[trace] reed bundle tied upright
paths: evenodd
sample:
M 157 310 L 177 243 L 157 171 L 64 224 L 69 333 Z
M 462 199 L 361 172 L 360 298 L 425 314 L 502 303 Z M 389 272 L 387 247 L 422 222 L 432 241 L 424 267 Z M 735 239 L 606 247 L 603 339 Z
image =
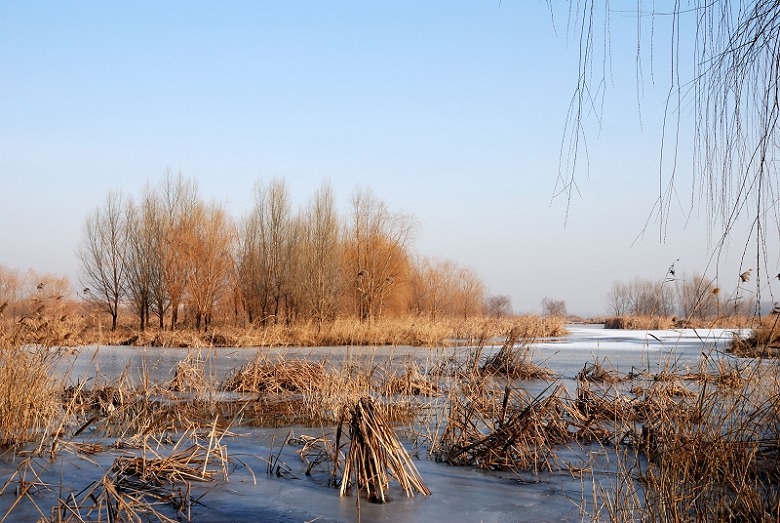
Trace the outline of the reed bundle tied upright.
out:
M 431 493 L 424 483 L 410 457 L 392 429 L 380 414 L 371 398 L 362 397 L 349 412 L 350 416 L 349 427 L 350 445 L 344 467 L 340 492 L 340 496 L 344 496 L 356 486 L 359 494 L 363 490 L 369 500 L 381 503 L 386 501 L 386 492 L 389 487 L 389 480 L 391 476 L 397 481 L 408 497 L 413 497 L 415 490 L 426 496 Z M 337 430 L 337 449 L 342 431 L 342 424 Z

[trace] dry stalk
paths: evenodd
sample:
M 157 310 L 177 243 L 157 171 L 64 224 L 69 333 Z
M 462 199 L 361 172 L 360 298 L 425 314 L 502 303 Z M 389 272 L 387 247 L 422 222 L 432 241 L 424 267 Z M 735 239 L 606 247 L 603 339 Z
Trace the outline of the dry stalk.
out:
M 375 406 L 371 398 L 361 398 L 349 412 L 349 432 L 350 446 L 345 461 L 340 492 L 340 496 L 344 496 L 354 488 L 364 493 L 369 500 L 382 503 L 387 500 L 386 494 L 391 476 L 397 481 L 407 496 L 412 497 L 416 491 L 427 496 L 431 493 L 424 483 L 405 449 Z M 336 448 L 340 445 L 343 423 L 341 423 L 337 431 Z
M 568 429 L 567 413 L 570 402 L 565 396 L 565 390 L 560 384 L 549 394 L 549 388 L 533 398 L 521 389 L 515 389 L 507 382 L 502 392 L 493 391 L 485 395 L 486 390 L 478 387 L 463 387 L 460 393 L 452 392 L 449 398 L 449 413 L 444 431 L 431 451 L 435 459 L 457 465 L 468 465 L 493 470 L 501 469 L 538 471 L 542 467 L 550 470 L 558 468 L 555 448 L 571 440 L 572 435 Z

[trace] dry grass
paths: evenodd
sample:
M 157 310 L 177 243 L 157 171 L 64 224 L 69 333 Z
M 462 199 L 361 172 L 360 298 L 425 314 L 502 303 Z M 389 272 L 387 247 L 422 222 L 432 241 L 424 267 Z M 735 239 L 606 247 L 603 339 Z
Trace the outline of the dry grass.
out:
M 606 329 L 653 330 L 659 330 L 679 328 L 696 328 L 700 329 L 719 328 L 732 328 L 736 329 L 749 328 L 756 325 L 756 318 L 749 316 L 723 316 L 704 318 L 679 318 L 671 316 L 653 316 L 628 315 L 602 318 Z
M 674 317 L 660 316 L 621 316 L 605 318 L 604 322 L 605 328 L 610 329 L 649 330 L 657 330 L 674 328 L 676 323 Z
M 0 315 L 0 329 L 12 330 L 20 341 L 56 345 L 79 345 L 94 344 L 140 346 L 201 348 L 219 346 L 243 347 L 326 346 L 438 346 L 472 344 L 482 339 L 503 338 L 514 329 L 524 338 L 537 338 L 561 336 L 566 333 L 563 318 L 528 315 L 500 318 L 481 317 L 432 319 L 414 315 L 383 318 L 368 322 L 350 318 L 339 318 L 329 323 L 306 322 L 291 324 L 272 324 L 265 327 L 250 325 L 244 328 L 217 325 L 206 334 L 188 328 L 162 329 L 151 326 L 142 331 L 123 325 L 113 331 L 105 329 L 100 322 L 74 315 L 28 317 L 18 324 Z
M 778 436 L 780 432 L 780 388 L 776 366 L 760 363 L 730 365 L 719 362 L 714 371 L 695 375 L 669 372 L 665 381 L 651 381 L 648 387 L 633 386 L 632 394 L 624 395 L 613 388 L 609 401 L 604 394 L 584 394 L 591 409 L 603 409 L 602 415 L 621 422 L 623 427 L 634 425 L 641 429 L 630 438 L 617 439 L 618 474 L 615 481 L 602 483 L 597 490 L 595 505 L 604 508 L 610 521 L 778 521 L 780 490 L 777 486 L 780 477 Z
M 624 380 L 626 378 L 619 375 L 616 370 L 608 367 L 604 364 L 597 361 L 592 363 L 586 363 L 581 371 L 577 375 L 575 379 L 578 381 L 585 381 L 599 383 L 617 383 Z
M 568 429 L 567 413 L 571 411 L 571 402 L 566 397 L 565 389 L 559 386 L 532 397 L 524 389 L 512 387 L 507 380 L 501 388 L 497 383 L 487 383 L 477 376 L 461 377 L 459 389 L 449 392 L 445 429 L 431 444 L 431 454 L 436 460 L 455 465 L 469 465 L 491 470 L 521 470 L 558 469 L 555 448 L 573 439 Z
M 731 346 L 731 351 L 738 356 L 747 357 L 776 357 L 780 356 L 780 315 L 775 314 L 763 319 L 760 323 L 751 330 L 749 335 L 743 338 L 735 336 Z
M 50 434 L 65 411 L 57 395 L 61 385 L 51 378 L 51 369 L 60 355 L 59 351 L 53 350 L 43 347 L 8 345 L 4 343 L 0 348 L 0 447 L 18 446 L 35 439 L 39 439 Z
M 533 379 L 548 380 L 555 378 L 555 373 L 549 369 L 540 366 L 534 363 L 526 337 L 518 346 L 518 340 L 521 336 L 520 331 L 512 330 L 499 351 L 493 355 L 487 357 L 481 365 L 480 370 L 482 374 L 493 376 L 503 376 L 510 379 L 520 379 L 529 380 Z M 472 362 L 476 360 L 481 352 L 481 347 L 472 358 Z
M 124 455 L 115 459 L 113 465 L 96 481 L 80 492 L 59 499 L 51 517 L 42 520 L 60 523 L 92 522 L 147 521 L 175 522 L 184 519 L 191 521 L 190 511 L 194 501 L 189 494 L 190 483 L 212 481 L 217 474 L 227 480 L 228 460 L 226 448 L 220 443 L 224 434 L 214 429 L 208 432 L 204 441 L 195 431 L 187 431 L 170 447 L 162 443 L 144 438 L 134 454 Z M 164 512 L 165 508 L 174 510 L 178 515 L 172 518 Z
M 402 369 L 391 369 L 386 372 L 387 376 L 379 390 L 385 397 L 392 397 L 397 395 L 406 396 L 436 396 L 441 392 L 441 388 L 437 383 L 432 380 L 431 376 L 426 374 L 420 369 L 420 365 L 409 358 L 404 364 Z
M 273 362 L 265 354 L 259 353 L 255 360 L 245 365 L 224 380 L 221 386 L 223 390 L 238 392 L 250 392 L 276 394 L 291 393 L 304 393 L 313 390 L 322 379 L 325 372 L 324 363 L 300 359 L 292 360 L 279 359 Z

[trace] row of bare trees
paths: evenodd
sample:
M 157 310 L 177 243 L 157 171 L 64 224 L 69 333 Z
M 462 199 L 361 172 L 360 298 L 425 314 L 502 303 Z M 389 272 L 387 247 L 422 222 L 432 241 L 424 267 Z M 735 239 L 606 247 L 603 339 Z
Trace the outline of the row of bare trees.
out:
M 607 302 L 610 313 L 616 316 L 636 315 L 641 316 L 677 316 L 688 319 L 703 319 L 734 315 L 749 315 L 754 312 L 756 304 L 751 291 L 739 286 L 729 295 L 724 294 L 714 280 L 698 274 L 667 278 L 663 280 L 653 280 L 638 278 L 628 282 L 615 281 L 607 295 Z
M 111 316 L 114 329 L 123 310 L 132 310 L 143 330 L 153 320 L 160 328 L 173 328 L 184 323 L 206 331 L 213 322 L 265 325 L 301 321 L 321 323 L 349 315 L 367 322 L 382 316 L 414 312 L 435 318 L 441 316 L 467 317 L 485 313 L 495 298 L 487 298 L 484 284 L 474 272 L 449 261 L 418 259 L 410 252 L 415 223 L 410 216 L 393 212 L 367 189 L 359 188 L 353 192 L 346 220 L 339 215 L 331 187 L 324 183 L 301 210 L 294 211 L 286 184 L 280 179 L 256 187 L 254 206 L 247 215 L 236 221 L 220 204 L 203 202 L 194 181 L 168 172 L 157 185 L 147 185 L 137 200 L 114 192 L 84 220 L 83 236 L 78 252 L 82 267 L 82 279 L 88 299 Z M 501 314 L 512 309 L 502 296 Z

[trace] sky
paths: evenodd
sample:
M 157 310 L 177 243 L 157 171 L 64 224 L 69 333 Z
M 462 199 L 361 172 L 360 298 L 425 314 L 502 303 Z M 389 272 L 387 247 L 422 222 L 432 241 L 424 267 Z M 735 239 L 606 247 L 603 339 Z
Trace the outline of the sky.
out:
M 255 186 L 275 178 L 285 179 L 296 206 L 302 206 L 325 180 L 331 183 L 341 212 L 346 214 L 350 195 L 357 186 L 367 187 L 393 211 L 414 215 L 417 225 L 413 249 L 418 255 L 452 260 L 477 272 L 492 294 L 508 294 L 517 312 L 540 312 L 543 298 L 564 300 L 570 313 L 586 315 L 607 313 L 606 295 L 613 283 L 636 278 L 663 279 L 673 262 L 678 273 L 719 274 L 730 283 L 750 262 L 741 262 L 745 244 L 734 245 L 714 266 L 712 235 L 692 177 L 685 178 L 690 148 L 682 138 L 677 199 L 663 234 L 652 211 L 659 192 L 659 156 L 668 72 L 663 50 L 645 64 L 640 88 L 636 68 L 636 16 L 616 11 L 611 18 L 610 66 L 603 105 L 584 124 L 589 150 L 577 160 L 578 191 L 570 198 L 555 195 L 567 113 L 579 72 L 579 47 L 566 23 L 566 2 L 520 1 L 453 1 L 345 2 L 270 1 L 264 2 L 1 2 L 0 11 L 0 266 L 69 276 L 78 283 L 79 265 L 76 253 L 85 217 L 101 205 L 110 190 L 135 195 L 170 171 L 198 181 L 201 198 L 222 203 L 238 219 L 252 207 Z

